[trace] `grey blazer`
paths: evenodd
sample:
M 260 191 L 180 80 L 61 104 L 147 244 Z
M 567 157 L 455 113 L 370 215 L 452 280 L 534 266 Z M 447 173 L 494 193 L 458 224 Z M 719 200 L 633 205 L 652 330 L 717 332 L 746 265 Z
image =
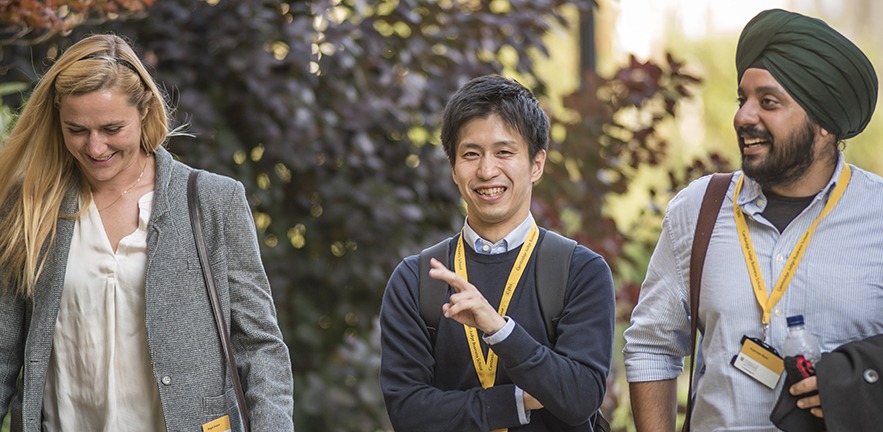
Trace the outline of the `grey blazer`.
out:
M 174 160 L 164 148 L 156 151 L 156 177 L 153 209 L 148 226 L 147 249 L 148 257 L 145 292 L 147 337 L 155 382 L 158 388 L 167 431 L 202 432 L 202 425 L 225 414 L 229 414 L 234 431 L 241 429 L 235 395 L 230 381 L 197 256 L 188 213 L 186 186 L 190 168 Z M 251 414 L 251 426 L 253 431 L 293 431 L 293 380 L 288 350 L 282 338 L 268 281 L 262 265 L 253 221 L 242 184 L 232 179 L 204 172 L 199 178 L 199 199 L 203 214 L 203 228 L 237 363 Z M 10 411 L 12 431 L 35 432 L 41 431 L 43 391 L 73 229 L 74 221 L 59 218 L 55 244 L 50 250 L 33 298 L 24 301 L 9 293 L 0 297 L 0 419 Z M 65 198 L 62 211 L 70 214 L 77 210 L 77 194 L 72 190 Z

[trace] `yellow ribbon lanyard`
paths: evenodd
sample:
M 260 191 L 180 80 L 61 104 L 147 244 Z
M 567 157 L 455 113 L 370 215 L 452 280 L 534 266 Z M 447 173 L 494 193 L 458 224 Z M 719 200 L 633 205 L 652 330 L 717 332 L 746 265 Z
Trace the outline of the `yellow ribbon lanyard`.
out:
M 771 312 L 776 303 L 780 300 L 794 276 L 795 272 L 820 221 L 830 212 L 840 199 L 848 183 L 851 170 L 845 163 L 836 185 L 823 210 L 803 235 L 795 246 L 770 296 L 767 296 L 764 282 L 755 251 L 752 244 L 744 214 L 737 202 L 744 180 L 744 174 L 738 179 L 733 198 L 734 215 L 739 238 L 748 269 L 755 295 L 763 313 L 763 337 L 765 341 L 769 325 Z
M 488 349 L 487 360 L 484 357 L 477 330 L 464 324 L 464 327 L 474 366 L 483 389 L 494 386 L 498 358 L 492 350 Z M 536 245 L 540 231 L 535 223 L 516 259 L 505 286 L 498 310 L 499 315 L 505 315 L 518 283 L 526 267 L 528 261 Z M 463 241 L 463 237 L 461 233 L 457 246 L 454 259 L 456 273 L 464 279 L 468 281 Z

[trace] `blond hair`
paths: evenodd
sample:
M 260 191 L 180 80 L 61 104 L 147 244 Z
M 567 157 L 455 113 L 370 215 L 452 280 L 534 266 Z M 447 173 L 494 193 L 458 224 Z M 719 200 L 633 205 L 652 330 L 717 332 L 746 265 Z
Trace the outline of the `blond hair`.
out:
M 0 151 L 0 231 L 0 295 L 12 289 L 16 295 L 26 298 L 32 296 L 44 264 L 47 252 L 54 244 L 58 218 L 76 218 L 79 214 L 62 214 L 61 206 L 66 193 L 72 188 L 78 188 L 86 200 L 91 199 L 91 192 L 73 158 L 64 145 L 58 109 L 63 98 L 72 95 L 81 95 L 104 89 L 115 89 L 129 96 L 129 101 L 143 117 L 141 129 L 141 148 L 152 154 L 169 136 L 169 109 L 166 99 L 140 60 L 126 41 L 115 35 L 103 34 L 86 37 L 66 50 L 41 79 L 32 93 Z

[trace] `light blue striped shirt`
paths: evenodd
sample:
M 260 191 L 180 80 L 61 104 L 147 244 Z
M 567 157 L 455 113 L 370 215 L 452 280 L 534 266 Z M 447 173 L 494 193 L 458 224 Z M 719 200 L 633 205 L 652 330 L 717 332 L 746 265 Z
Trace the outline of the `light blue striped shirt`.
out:
M 883 178 L 852 166 L 851 180 L 840 202 L 820 223 L 786 293 L 773 308 L 767 342 L 781 352 L 787 331 L 786 316 L 804 314 L 807 329 L 817 337 L 823 352 L 830 351 L 844 343 L 883 333 Z M 762 334 L 761 309 L 754 295 L 735 227 L 732 199 L 736 180 L 741 173 L 737 171 L 722 206 L 707 252 L 701 289 L 698 327 L 702 333 L 694 386 L 696 396 L 692 428 L 699 431 L 777 431 L 768 419 L 784 381 L 772 390 L 736 369 L 730 362 L 739 351 L 743 335 L 760 338 Z M 626 375 L 629 382 L 668 380 L 680 375 L 690 348 L 689 293 L 689 266 L 693 235 L 701 201 L 709 178 L 705 177 L 691 183 L 670 202 L 663 224 L 663 230 L 650 262 L 638 303 L 633 312 L 630 326 L 624 334 Z M 747 220 L 751 237 L 769 293 L 799 239 L 821 212 L 843 168 L 842 154 L 831 181 L 799 215 L 781 233 L 761 215 L 767 203 L 759 185 L 747 178 L 738 200 Z

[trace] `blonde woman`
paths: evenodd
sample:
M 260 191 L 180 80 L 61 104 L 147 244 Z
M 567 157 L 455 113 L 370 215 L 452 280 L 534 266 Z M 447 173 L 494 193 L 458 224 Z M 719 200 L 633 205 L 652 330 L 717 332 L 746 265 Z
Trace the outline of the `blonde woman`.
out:
M 230 424 L 232 431 L 243 430 L 197 255 L 188 213 L 187 180 L 192 169 L 178 162 L 162 147 L 170 134 L 166 99 L 129 45 L 116 35 L 88 36 L 65 51 L 40 81 L 0 151 L 0 286 L 0 418 L 10 412 L 13 431 L 201 431 L 206 426 Z M 262 265 L 250 210 L 241 183 L 218 175 L 203 173 L 199 178 L 203 228 L 251 418 L 252 431 L 293 431 L 293 382 L 288 350 L 282 339 L 267 278 Z

